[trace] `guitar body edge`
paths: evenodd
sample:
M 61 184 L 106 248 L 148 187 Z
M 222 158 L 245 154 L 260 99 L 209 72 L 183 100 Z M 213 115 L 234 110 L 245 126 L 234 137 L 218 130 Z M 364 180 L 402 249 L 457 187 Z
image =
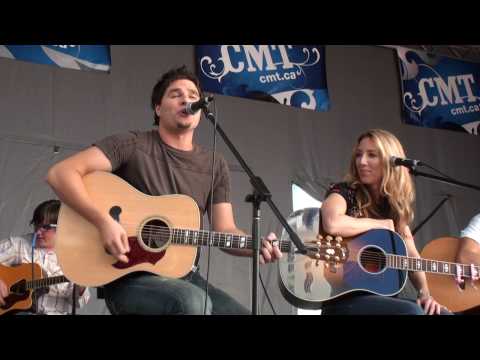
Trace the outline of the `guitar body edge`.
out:
M 32 263 L 22 264 L 12 267 L 0 265 L 0 276 L 5 283 L 8 290 L 13 285 L 22 280 L 31 281 L 32 279 Z M 5 299 L 6 303 L 5 307 L 0 307 L 0 316 L 8 312 L 26 310 L 32 307 L 32 290 L 27 290 L 23 295 L 17 295 L 11 294 Z M 43 277 L 43 272 L 40 266 L 35 263 L 33 267 L 34 279 L 40 279 Z
M 406 247 L 404 241 L 397 233 L 383 229 L 374 229 L 355 237 L 344 239 L 341 245 L 347 248 L 348 256 L 345 261 L 337 263 L 335 270 L 326 266 L 328 261 L 320 260 L 314 260 L 310 257 L 299 253 L 290 252 L 278 261 L 280 291 L 287 301 L 294 306 L 307 309 L 320 309 L 324 302 L 331 301 L 349 293 L 362 292 L 384 296 L 394 296 L 403 290 L 407 280 L 407 271 L 390 267 L 385 267 L 380 270 L 367 269 L 359 264 L 361 255 L 366 250 L 386 254 L 406 255 Z M 326 235 L 320 227 L 320 213 L 318 209 L 308 208 L 303 211 L 296 211 L 288 220 L 304 243 L 315 240 L 319 230 L 322 235 Z M 289 238 L 288 234 L 284 232 L 281 239 Z
M 458 287 L 452 275 L 435 274 L 426 272 L 430 292 L 437 302 L 447 307 L 450 311 L 457 312 L 471 310 L 480 306 L 480 289 L 477 281 L 476 288 L 472 287 L 470 279 L 466 279 L 465 289 L 462 292 Z M 454 263 L 458 247 L 460 242 L 460 238 L 450 237 L 443 237 L 431 241 L 422 249 L 421 256 L 424 258 L 449 262 Z
M 162 248 L 164 252 L 160 260 L 153 263 L 146 261 L 129 264 L 122 268 L 117 264 L 117 260 L 105 251 L 97 228 L 64 203 L 62 203 L 59 214 L 56 241 L 56 251 L 59 262 L 66 277 L 71 281 L 83 286 L 100 286 L 133 272 L 144 271 L 167 277 L 178 278 L 188 274 L 194 264 L 198 248 L 194 246 L 172 245 Z M 120 210 L 118 217 L 120 223 L 126 231 L 129 238 L 139 242 L 141 238 L 142 224 L 149 219 L 158 219 L 167 225 L 168 229 L 179 228 L 196 230 L 200 229 L 200 215 L 198 206 L 192 198 L 182 195 L 150 196 L 142 193 L 120 178 L 110 173 L 104 172 L 93 172 L 83 178 L 87 191 L 97 207 L 105 213 L 110 214 L 113 208 Z M 138 249 L 142 250 L 141 246 L 137 244 Z M 161 249 L 154 249 L 155 253 Z M 145 255 L 150 255 L 146 250 Z

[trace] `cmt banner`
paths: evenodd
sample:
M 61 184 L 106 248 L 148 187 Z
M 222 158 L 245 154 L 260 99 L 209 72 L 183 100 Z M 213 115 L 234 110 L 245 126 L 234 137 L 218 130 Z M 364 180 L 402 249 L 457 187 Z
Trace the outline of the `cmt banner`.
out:
M 405 122 L 416 126 L 447 129 L 465 132 L 476 135 L 480 134 L 480 64 L 468 62 L 441 56 L 433 56 L 424 52 L 405 48 L 397 47 L 401 76 L 403 96 L 403 117 Z
M 214 93 L 266 101 L 302 108 L 320 111 L 328 111 L 329 103 L 325 71 L 325 47 L 313 45 L 204 45 L 196 47 L 195 52 L 197 72 L 203 90 Z
M 109 71 L 111 64 L 110 49 L 108 45 L 0 45 L 0 57 L 26 61 L 43 64 L 50 64 L 65 68 L 81 70 L 90 70 Z

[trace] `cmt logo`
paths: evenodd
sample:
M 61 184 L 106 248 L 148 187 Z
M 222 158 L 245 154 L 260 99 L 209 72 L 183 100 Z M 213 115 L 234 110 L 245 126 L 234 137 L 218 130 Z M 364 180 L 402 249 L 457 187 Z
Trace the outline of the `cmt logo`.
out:
M 475 82 L 472 74 L 462 74 L 464 75 L 449 76 L 446 82 L 442 77 L 423 78 L 418 82 L 419 96 L 423 99 L 423 104 L 422 108 L 429 106 L 457 104 L 463 104 L 465 99 L 469 103 L 476 102 L 477 98 L 473 92 L 472 86 Z M 432 95 L 436 93 L 439 95 Z M 426 93 L 429 92 L 430 96 Z
M 277 66 L 281 65 L 282 68 L 287 70 L 293 68 L 295 64 L 291 62 L 288 56 L 288 49 L 292 49 L 292 45 L 260 45 L 257 47 L 253 45 L 222 45 L 220 50 L 221 52 L 221 57 L 225 66 L 223 76 L 230 72 L 235 73 L 239 73 L 245 70 L 248 72 L 253 72 L 266 70 L 271 71 L 277 70 Z M 274 62 L 274 55 L 281 57 L 281 62 Z

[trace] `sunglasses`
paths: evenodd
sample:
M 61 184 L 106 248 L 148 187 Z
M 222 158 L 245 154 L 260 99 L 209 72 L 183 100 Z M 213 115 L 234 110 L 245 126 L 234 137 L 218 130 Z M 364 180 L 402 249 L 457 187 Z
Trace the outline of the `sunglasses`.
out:
M 56 229 L 57 228 L 57 224 L 45 224 L 41 226 L 39 226 L 39 229 L 44 229 L 42 230 L 48 231 L 52 229 Z

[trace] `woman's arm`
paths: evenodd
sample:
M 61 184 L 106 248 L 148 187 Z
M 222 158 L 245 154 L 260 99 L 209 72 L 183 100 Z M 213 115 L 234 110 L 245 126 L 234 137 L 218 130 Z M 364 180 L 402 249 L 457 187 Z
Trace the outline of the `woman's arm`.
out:
M 355 218 L 347 215 L 347 203 L 344 197 L 336 193 L 332 193 L 327 198 L 322 205 L 321 211 L 323 228 L 325 232 L 334 236 L 338 235 L 344 237 L 349 237 L 354 236 L 375 228 L 382 228 L 392 230 L 394 230 L 394 222 L 390 219 Z

